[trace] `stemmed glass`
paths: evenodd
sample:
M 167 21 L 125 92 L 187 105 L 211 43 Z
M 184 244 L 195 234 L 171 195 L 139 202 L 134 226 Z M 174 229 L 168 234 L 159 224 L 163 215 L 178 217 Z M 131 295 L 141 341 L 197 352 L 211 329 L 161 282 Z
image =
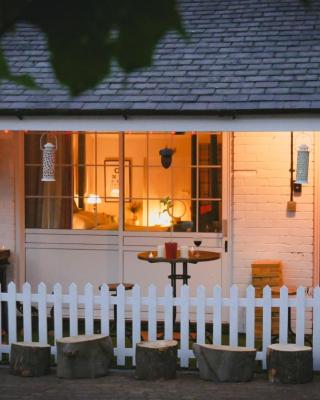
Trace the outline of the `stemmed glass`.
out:
M 198 237 L 195 237 L 193 242 L 197 249 L 197 251 L 195 255 L 196 255 L 198 258 L 200 254 L 199 252 L 199 248 L 202 242 L 202 240 L 200 236 L 196 236 Z

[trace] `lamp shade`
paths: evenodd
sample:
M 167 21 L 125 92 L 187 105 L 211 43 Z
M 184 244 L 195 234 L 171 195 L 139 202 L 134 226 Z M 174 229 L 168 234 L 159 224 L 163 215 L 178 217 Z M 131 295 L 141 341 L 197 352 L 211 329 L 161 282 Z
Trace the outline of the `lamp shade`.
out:
M 309 157 L 309 149 L 307 145 L 303 144 L 299 146 L 297 153 L 296 179 L 294 183 L 303 184 L 307 184 L 308 182 L 308 177 Z
M 92 205 L 101 204 L 101 197 L 99 195 L 95 194 L 91 194 L 88 196 L 87 203 Z

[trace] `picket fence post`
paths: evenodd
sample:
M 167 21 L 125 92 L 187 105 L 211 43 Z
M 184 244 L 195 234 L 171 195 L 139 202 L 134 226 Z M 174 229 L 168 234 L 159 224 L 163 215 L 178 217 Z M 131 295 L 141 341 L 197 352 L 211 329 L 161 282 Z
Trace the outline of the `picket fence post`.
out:
M 186 285 L 182 285 L 180 293 L 180 337 L 180 367 L 188 367 L 188 363 L 189 357 L 188 358 L 189 342 L 189 287 Z
M 164 336 L 165 340 L 172 340 L 173 336 L 173 293 L 172 288 L 169 284 L 165 287 L 164 300 L 164 331 L 165 329 Z
M 280 303 L 279 318 L 280 316 L 279 324 L 280 322 L 279 331 L 279 343 L 282 344 L 287 344 L 288 340 L 288 292 L 288 288 L 284 286 L 282 286 L 280 290 Z
M 238 287 L 235 285 L 233 285 L 230 290 L 230 296 L 229 317 L 229 337 L 230 345 L 233 346 L 237 346 L 238 344 Z
M 94 328 L 93 307 L 94 307 L 93 300 L 93 288 L 92 284 L 88 283 L 85 286 L 84 293 L 85 299 L 84 297 L 85 303 L 85 334 L 88 335 L 92 335 L 94 332 Z
M 135 353 L 136 345 L 139 341 L 140 343 L 141 329 L 141 294 L 140 287 L 139 285 L 135 285 L 132 290 L 132 338 L 133 360 L 133 365 L 135 365 Z
M 100 309 L 101 329 L 101 334 L 106 335 L 108 336 L 110 331 L 110 315 L 109 310 L 110 304 L 109 299 L 110 295 L 109 288 L 106 284 L 101 285 L 100 294 Z
M 10 282 L 8 286 L 8 330 L 9 330 L 8 334 L 9 344 L 10 344 L 17 341 L 17 328 L 16 307 L 16 285 L 12 282 Z
M 61 285 L 58 283 L 56 284 L 55 284 L 53 288 L 54 298 L 53 308 L 54 318 L 54 336 L 55 342 L 61 338 L 62 338 L 63 334 L 63 329 L 62 308 L 62 289 Z
M 46 296 L 47 292 L 46 290 L 46 286 L 42 281 L 38 286 L 38 294 L 39 298 L 38 303 L 38 320 L 39 338 L 39 342 L 42 344 L 47 344 L 48 340 L 47 323 L 47 305 Z
M 70 316 L 69 314 L 70 329 L 70 333 L 69 331 L 70 336 L 77 336 L 78 334 L 78 300 L 77 287 L 75 283 L 72 283 L 69 287 L 69 310 Z
M 23 298 L 23 303 L 22 301 L 23 307 L 23 335 L 24 341 L 29 342 L 33 341 L 32 340 L 32 313 L 31 308 L 32 304 L 31 299 L 31 285 L 27 282 L 23 284 L 23 292 L 22 290 Z
M 272 303 L 271 289 L 268 285 L 263 288 L 263 346 L 262 344 L 263 360 L 262 358 L 263 369 L 266 369 L 266 356 L 267 348 L 271 343 L 271 313 L 272 307 L 271 309 Z
M 254 348 L 255 346 L 255 288 L 251 285 L 247 287 L 246 292 L 246 347 Z
M 297 290 L 297 297 L 296 318 L 296 344 L 302 346 L 306 343 L 304 343 L 305 329 L 305 309 L 306 305 L 305 300 L 305 291 L 304 287 L 299 287 Z
M 116 296 L 115 298 L 116 302 L 116 306 L 117 312 L 115 317 L 117 322 L 116 325 L 117 351 L 117 364 L 121 366 L 125 366 L 125 290 L 124 285 L 120 284 L 117 288 Z
M 148 339 L 149 341 L 153 341 L 157 339 L 157 290 L 156 286 L 152 284 L 148 288 Z
M 221 318 L 222 314 L 222 291 L 220 286 L 215 286 L 213 290 L 213 344 L 218 345 L 222 344 L 221 343 L 222 335 L 222 322 Z
M 205 287 L 201 285 L 197 289 L 197 323 L 196 327 L 197 331 L 197 336 L 196 336 L 198 345 L 199 344 L 201 344 L 205 343 L 205 312 L 206 304 Z

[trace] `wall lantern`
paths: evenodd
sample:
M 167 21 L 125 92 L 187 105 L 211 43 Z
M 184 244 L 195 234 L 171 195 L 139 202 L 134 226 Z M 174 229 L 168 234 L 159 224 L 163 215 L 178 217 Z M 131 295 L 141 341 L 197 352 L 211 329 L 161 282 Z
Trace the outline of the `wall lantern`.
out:
M 307 145 L 306 144 L 302 144 L 298 147 L 297 154 L 296 176 L 296 178 L 295 183 L 302 184 L 307 184 L 308 182 L 308 178 L 309 156 L 309 149 Z
M 161 163 L 164 168 L 167 169 L 171 166 L 172 161 L 172 157 L 175 152 L 175 149 L 174 149 L 166 147 L 159 151 L 159 153 L 161 157 Z
M 48 141 L 44 145 L 43 142 L 46 135 L 47 134 L 42 134 L 40 140 L 40 148 L 42 152 L 42 177 L 41 181 L 46 182 L 55 182 L 55 175 L 56 153 L 58 147 L 57 144 L 57 137 L 55 136 L 53 137 L 55 142 L 56 143 L 52 143 Z

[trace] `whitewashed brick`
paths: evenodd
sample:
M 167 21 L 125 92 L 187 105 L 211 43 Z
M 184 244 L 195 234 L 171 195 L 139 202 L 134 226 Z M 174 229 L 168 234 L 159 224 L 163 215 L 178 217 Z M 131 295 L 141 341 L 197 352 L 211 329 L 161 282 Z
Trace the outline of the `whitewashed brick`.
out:
M 297 203 L 297 212 L 293 214 L 287 212 L 286 207 L 287 202 L 290 198 L 290 132 L 269 133 L 265 132 L 249 133 L 241 132 L 234 134 L 233 217 L 233 283 L 240 284 L 242 288 L 251 281 L 251 262 L 256 259 L 281 259 L 283 263 L 285 282 L 293 286 L 304 285 L 311 286 L 313 273 L 313 201 L 314 189 L 313 158 L 310 154 L 309 185 L 303 185 L 301 196 L 295 196 L 294 199 Z

